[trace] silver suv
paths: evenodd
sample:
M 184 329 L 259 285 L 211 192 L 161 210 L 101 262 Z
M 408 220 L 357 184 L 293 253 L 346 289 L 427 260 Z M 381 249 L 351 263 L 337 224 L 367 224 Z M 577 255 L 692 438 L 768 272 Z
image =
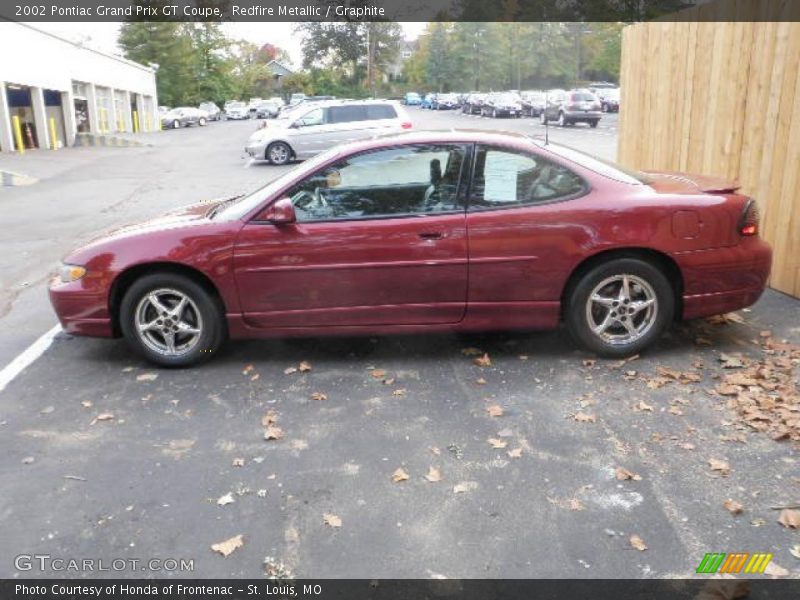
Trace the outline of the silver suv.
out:
M 263 127 L 251 135 L 244 149 L 251 158 L 268 160 L 272 165 L 284 165 L 294 159 L 305 159 L 337 145 L 385 134 L 395 133 L 411 128 L 412 124 L 402 106 L 398 102 L 381 100 L 362 100 L 356 101 L 337 100 L 312 103 L 305 102 L 292 109 L 281 112 L 276 119 L 265 123 Z

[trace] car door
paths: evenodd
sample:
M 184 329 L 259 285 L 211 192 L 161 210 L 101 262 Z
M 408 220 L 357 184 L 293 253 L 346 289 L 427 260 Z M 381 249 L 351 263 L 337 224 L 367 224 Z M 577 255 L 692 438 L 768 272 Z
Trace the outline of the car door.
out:
M 469 147 L 455 143 L 400 146 L 356 154 L 320 169 L 286 191 L 294 204 L 298 222 L 279 226 L 253 219 L 243 227 L 236 242 L 234 268 L 245 320 L 250 326 L 260 328 L 291 328 L 337 326 L 382 326 L 456 323 L 464 317 L 467 288 L 467 247 L 465 213 L 460 197 Z
M 570 200 L 589 192 L 588 184 L 576 173 L 536 151 L 523 151 L 512 148 L 479 145 L 476 150 L 468 200 L 467 225 L 470 254 L 469 267 L 468 316 L 469 320 L 502 316 L 509 326 L 550 327 L 557 321 L 560 308 L 560 295 L 574 257 L 586 240 L 586 233 L 579 219 L 570 219 Z
M 290 144 L 298 158 L 303 159 L 314 155 L 328 148 L 332 125 L 327 121 L 325 109 L 321 107 L 311 108 L 294 121 L 290 126 Z

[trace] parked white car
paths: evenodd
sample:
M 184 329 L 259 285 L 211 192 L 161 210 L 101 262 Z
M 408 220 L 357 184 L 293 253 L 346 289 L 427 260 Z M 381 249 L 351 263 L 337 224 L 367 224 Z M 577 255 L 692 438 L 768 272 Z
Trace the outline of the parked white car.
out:
M 245 149 L 249 156 L 255 159 L 267 160 L 274 165 L 284 165 L 294 159 L 305 159 L 337 145 L 384 134 L 397 133 L 411 128 L 412 124 L 403 107 L 398 102 L 382 100 L 370 100 L 348 101 L 335 100 L 301 104 L 295 108 L 282 111 L 279 116 L 251 135 L 246 144 Z
M 248 106 L 242 102 L 235 102 L 227 105 L 225 112 L 225 118 L 228 120 L 234 120 L 249 119 L 250 117 Z

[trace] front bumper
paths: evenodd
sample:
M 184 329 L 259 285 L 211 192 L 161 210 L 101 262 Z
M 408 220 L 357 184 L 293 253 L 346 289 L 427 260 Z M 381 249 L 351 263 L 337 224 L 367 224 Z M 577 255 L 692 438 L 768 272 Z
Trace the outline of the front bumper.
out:
M 82 280 L 68 283 L 64 283 L 57 279 L 53 279 L 50 283 L 49 290 L 49 298 L 55 312 L 64 330 L 69 333 L 75 335 L 95 337 L 115 337 L 111 316 L 108 309 L 108 299 L 106 293 L 95 289 L 88 289 Z
M 244 149 L 249 156 L 253 158 L 265 158 L 265 155 L 267 144 L 266 142 L 253 142 L 246 145 Z

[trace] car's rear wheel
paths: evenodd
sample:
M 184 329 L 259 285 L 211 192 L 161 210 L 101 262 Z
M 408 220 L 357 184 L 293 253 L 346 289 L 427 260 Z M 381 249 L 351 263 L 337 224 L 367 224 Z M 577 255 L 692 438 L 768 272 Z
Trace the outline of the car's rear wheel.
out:
M 201 126 L 201 127 L 206 125 L 206 119 L 201 117 L 198 122 L 199 126 Z
M 565 318 L 568 329 L 575 340 L 585 348 L 599 355 L 609 357 L 622 357 L 638 353 L 657 339 L 672 320 L 674 309 L 674 293 L 669 281 L 660 269 L 648 262 L 634 258 L 623 258 L 609 261 L 593 268 L 585 274 L 569 292 L 565 300 Z
M 176 119 L 176 120 L 173 121 L 172 126 L 173 129 L 177 129 L 180 128 L 180 121 Z
M 189 366 L 210 358 L 216 351 L 224 339 L 224 326 L 222 312 L 214 298 L 204 288 L 188 277 L 171 273 L 156 273 L 142 277 L 134 282 L 124 295 L 120 308 L 120 324 L 124 338 L 149 361 L 164 367 L 182 367 Z
M 291 150 L 288 145 L 282 142 L 274 142 L 267 147 L 266 154 L 267 159 L 272 165 L 281 166 L 287 164 L 291 158 Z
M 589 122 L 591 128 L 596 128 L 598 125 L 599 120 L 593 120 Z

